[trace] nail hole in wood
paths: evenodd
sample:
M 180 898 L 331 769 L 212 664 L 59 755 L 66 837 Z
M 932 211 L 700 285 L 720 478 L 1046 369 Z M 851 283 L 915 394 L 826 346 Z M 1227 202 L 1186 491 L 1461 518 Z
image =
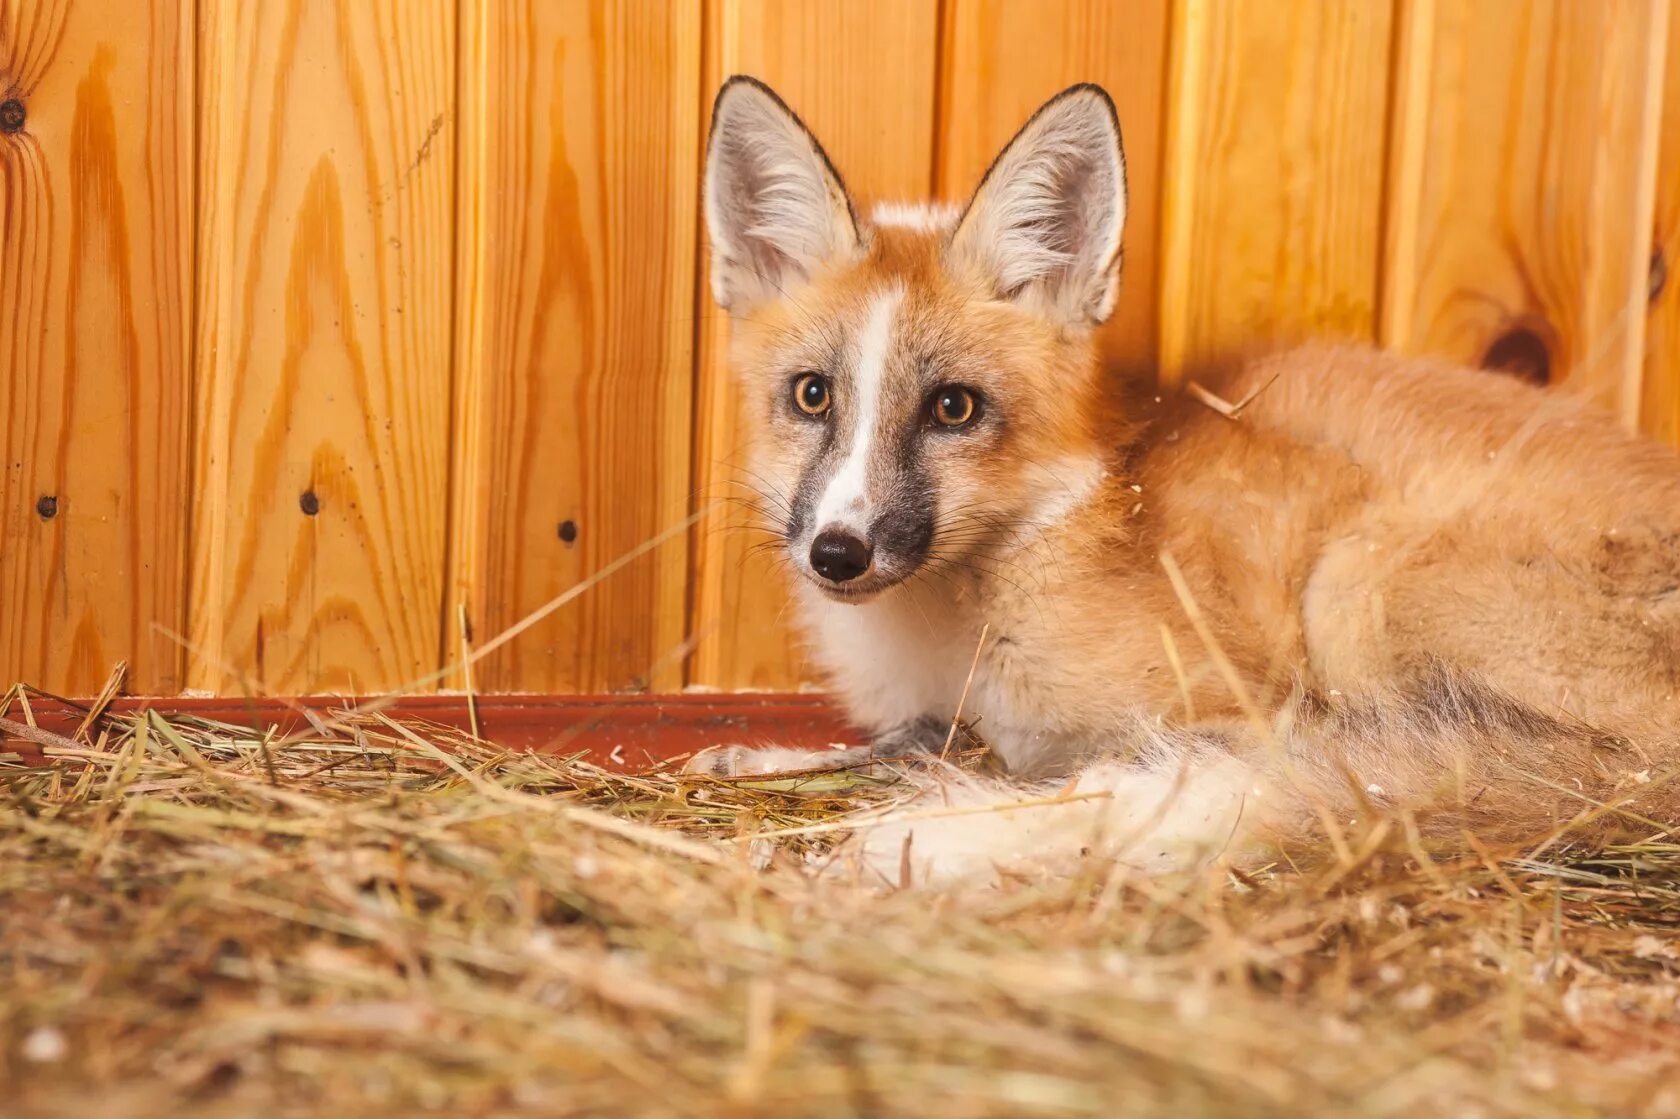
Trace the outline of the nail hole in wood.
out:
M 1499 336 L 1488 348 L 1479 364 L 1484 369 L 1504 373 L 1538 385 L 1549 384 L 1551 374 L 1551 349 L 1541 330 L 1535 326 L 1525 324 L 1511 327 Z
M 22 101 L 14 98 L 0 102 L 0 132 L 12 134 L 22 131 L 25 125 L 27 116 L 25 107 Z
M 36 503 L 36 511 L 43 520 L 53 519 L 58 514 L 58 499 L 51 495 L 42 495 Z
M 317 496 L 311 489 L 303 493 L 299 499 L 299 505 L 302 512 L 308 516 L 316 516 L 320 509 L 320 502 Z
M 573 544 L 578 539 L 578 527 L 573 520 L 568 519 L 560 523 L 558 527 L 558 535 L 560 540 L 567 545 Z

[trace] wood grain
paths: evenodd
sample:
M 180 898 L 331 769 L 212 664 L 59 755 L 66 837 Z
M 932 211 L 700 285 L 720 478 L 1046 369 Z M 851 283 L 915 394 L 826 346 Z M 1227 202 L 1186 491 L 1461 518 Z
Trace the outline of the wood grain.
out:
M 392 687 L 432 671 L 439 656 L 447 510 L 454 158 L 455 9 L 446 0 L 205 0 L 201 6 L 200 230 L 196 460 L 191 682 L 202 689 L 292 692 Z
M 1089 81 L 1101 84 L 1115 100 L 1122 127 L 1127 168 L 1128 208 L 1122 293 L 1113 319 L 1101 331 L 1102 350 L 1109 363 L 1130 369 L 1153 370 L 1157 359 L 1157 312 L 1162 101 L 1167 64 L 1168 6 L 1157 0 L 955 0 L 946 7 L 943 31 L 937 175 L 938 196 L 957 203 L 965 202 L 994 157 L 1038 106 L 1071 83 Z
M 157 628 L 183 630 L 188 454 L 193 169 L 191 3 L 101 4 L 83 0 L 0 0 L 0 101 L 17 101 L 25 114 L 20 131 L 0 133 L 0 688 L 22 678 L 59 691 L 94 691 L 119 659 L 130 662 L 129 687 L 171 693 L 181 684 L 181 648 Z
M 1392 7 L 1388 0 L 1297 0 L 1291 3 L 1232 3 L 1219 0 L 1181 0 L 1175 7 L 1162 227 L 1161 354 L 1166 377 L 1235 348 L 1307 335 L 1372 336 L 1376 306 Z
M 1486 0 L 1473 4 L 1409 0 L 1402 7 L 1381 337 L 1387 344 L 1410 351 L 1439 353 L 1543 381 L 1564 381 L 1635 423 L 1638 414 L 1662 65 L 1669 0 Z
M 811 683 L 786 617 L 786 584 L 736 507 L 744 434 L 724 356 L 728 328 L 706 293 L 696 198 L 706 107 L 724 75 L 747 71 L 769 80 L 816 129 L 860 201 L 964 197 L 996 150 L 1042 99 L 1076 80 L 1101 81 L 1118 100 L 1132 173 L 1126 290 L 1102 345 L 1113 364 L 1179 372 L 1234 347 L 1310 334 L 1347 334 L 1566 383 L 1680 445 L 1680 21 L 1674 0 L 550 0 L 0 0 L 0 99 L 23 103 L 24 127 L 0 136 L 0 678 L 89 694 L 121 658 L 138 692 L 365 692 L 423 678 L 698 509 L 710 520 L 614 575 L 476 667 L 475 688 L 540 692 L 787 688 Z
M 710 0 L 707 9 L 706 103 L 725 76 L 748 72 L 770 83 L 817 133 L 862 209 L 879 200 L 926 200 L 933 188 L 938 12 L 936 0 L 851 0 L 843 5 L 819 0 Z M 705 504 L 724 502 L 696 532 L 691 633 L 696 646 L 687 677 L 692 685 L 729 690 L 780 689 L 809 682 L 797 641 L 786 622 L 788 595 L 785 575 L 771 553 L 750 547 L 764 536 L 749 527 L 752 516 L 728 500 L 741 491 L 744 432 L 725 358 L 727 322 L 701 289 L 695 466 L 696 488 Z
M 1659 142 L 1660 150 L 1647 289 L 1649 308 L 1643 366 L 1643 399 L 1641 425 L 1646 432 L 1680 447 L 1680 14 L 1669 3 L 1668 30 Z
M 549 4 L 520 0 L 473 0 L 469 3 L 462 105 L 468 117 L 462 168 L 455 538 L 450 632 L 464 607 L 472 638 L 482 643 L 616 559 L 688 517 L 701 52 L 699 0 Z M 584 691 L 675 689 L 681 685 L 688 560 L 686 533 L 614 575 L 486 659 L 472 683 L 487 690 Z

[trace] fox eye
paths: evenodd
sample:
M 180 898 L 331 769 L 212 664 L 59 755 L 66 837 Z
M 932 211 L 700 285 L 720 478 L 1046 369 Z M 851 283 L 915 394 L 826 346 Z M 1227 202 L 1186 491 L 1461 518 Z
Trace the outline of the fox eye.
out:
M 832 403 L 828 379 L 818 373 L 804 373 L 796 379 L 793 386 L 793 400 L 798 409 L 807 416 L 820 417 L 830 409 Z
M 959 428 L 973 422 L 980 412 L 980 401 L 976 394 L 963 386 L 949 385 L 936 390 L 932 398 L 932 418 L 940 427 Z

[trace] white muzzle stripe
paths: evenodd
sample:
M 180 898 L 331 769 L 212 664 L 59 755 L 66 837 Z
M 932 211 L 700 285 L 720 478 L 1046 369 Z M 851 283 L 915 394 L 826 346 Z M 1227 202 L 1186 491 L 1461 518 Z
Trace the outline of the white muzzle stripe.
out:
M 872 297 L 864 329 L 859 338 L 850 384 L 854 399 L 837 401 L 842 408 L 850 404 L 855 414 L 852 441 L 845 459 L 828 483 L 817 504 L 813 523 L 817 531 L 836 526 L 846 527 L 861 536 L 867 536 L 870 518 L 868 487 L 869 462 L 879 421 L 879 395 L 892 340 L 894 323 L 905 293 L 902 286 L 894 286 Z

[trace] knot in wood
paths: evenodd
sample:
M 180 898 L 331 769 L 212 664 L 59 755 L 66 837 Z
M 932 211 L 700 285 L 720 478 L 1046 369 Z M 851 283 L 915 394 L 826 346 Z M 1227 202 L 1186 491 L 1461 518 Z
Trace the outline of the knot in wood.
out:
M 1542 322 L 1529 319 L 1512 325 L 1497 337 L 1486 350 L 1480 364 L 1483 369 L 1501 372 L 1540 385 L 1547 385 L 1551 379 L 1552 344 L 1550 328 Z

